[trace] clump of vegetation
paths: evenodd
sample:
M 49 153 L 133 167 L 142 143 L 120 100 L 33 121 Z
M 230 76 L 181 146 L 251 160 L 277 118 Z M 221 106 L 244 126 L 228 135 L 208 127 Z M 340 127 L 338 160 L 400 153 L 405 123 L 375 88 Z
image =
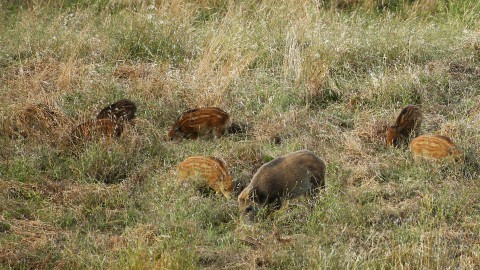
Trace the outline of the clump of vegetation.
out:
M 136 268 L 140 269 L 257 268 L 315 269 L 320 268 L 452 268 L 471 269 L 478 265 L 480 176 L 478 130 L 480 122 L 480 33 L 480 4 L 473 0 L 398 0 L 252 1 L 182 0 L 178 1 L 94 0 L 27 1 L 9 0 L 0 2 L 0 184 L 0 264 L 2 268 Z M 326 162 L 326 189 L 316 196 L 293 199 L 271 215 L 248 227 L 240 221 L 237 200 L 208 195 L 177 185 L 177 165 L 191 155 L 213 156 L 223 160 L 235 183 L 234 194 L 239 194 L 262 164 L 274 158 L 303 148 L 312 151 Z M 464 163 L 415 161 L 409 149 L 385 147 L 385 133 L 403 107 L 410 104 L 418 105 L 424 114 L 420 134 L 439 134 L 451 138 L 464 155 Z M 218 139 L 168 142 L 164 139 L 180 113 L 198 107 L 218 107 L 226 111 L 235 123 L 245 124 L 245 133 L 225 135 Z M 78 125 L 94 118 L 102 108 L 121 99 L 133 100 L 137 106 L 136 117 L 117 138 L 106 137 L 72 146 L 62 143 Z

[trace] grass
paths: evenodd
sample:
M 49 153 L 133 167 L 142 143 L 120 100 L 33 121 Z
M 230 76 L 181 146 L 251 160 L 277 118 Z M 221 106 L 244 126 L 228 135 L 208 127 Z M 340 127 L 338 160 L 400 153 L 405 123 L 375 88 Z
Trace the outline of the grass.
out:
M 1 135 L 18 123 L 18 114 L 29 104 L 47 104 L 64 119 L 53 129 L 37 130 L 26 137 L 0 137 L 0 269 L 200 269 L 401 269 L 472 269 L 480 266 L 479 155 L 480 41 L 480 4 L 473 0 L 305 1 L 168 1 L 102 0 L 26 1 L 8 0 L 0 3 L 0 95 Z M 290 200 L 281 210 L 249 227 L 240 221 L 236 199 L 227 200 L 176 185 L 176 165 L 190 155 L 212 155 L 224 160 L 234 178 L 238 194 L 261 164 L 281 155 L 305 148 L 313 151 L 327 163 L 326 189 L 317 196 Z M 407 103 L 420 105 L 425 115 L 421 132 L 448 135 L 466 154 L 466 163 L 414 161 L 409 150 L 384 148 L 384 133 Z M 179 114 L 187 109 L 215 105 L 229 112 L 235 121 L 249 126 L 247 134 L 230 135 L 214 141 L 164 142 L 165 135 Z M 65 148 L 61 143 L 76 125 L 93 118 L 103 107 L 123 97 L 136 101 L 138 109 L 136 122 L 117 140 L 100 140 L 75 149 Z

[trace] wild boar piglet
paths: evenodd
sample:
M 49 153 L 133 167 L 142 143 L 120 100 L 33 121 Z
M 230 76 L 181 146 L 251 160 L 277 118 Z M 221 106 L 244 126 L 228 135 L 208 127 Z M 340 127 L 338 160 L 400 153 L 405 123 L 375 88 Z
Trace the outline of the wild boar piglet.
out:
M 201 185 L 208 184 L 212 189 L 216 191 L 217 195 L 222 194 L 228 199 L 230 200 L 234 185 L 232 178 L 229 174 L 225 164 L 223 161 L 214 157 L 193 156 L 186 159 L 178 165 L 178 174 L 180 182 L 185 182 L 193 180 L 198 180 L 202 181 Z
M 231 124 L 231 120 L 229 114 L 219 108 L 211 107 L 206 108 L 194 109 L 185 112 L 178 118 L 168 133 L 167 137 L 167 141 L 176 140 L 190 139 L 194 140 L 200 137 L 211 137 L 220 138 L 227 130 Z
M 430 159 L 434 159 L 439 160 L 444 158 L 451 157 L 455 160 L 463 160 L 463 152 L 457 148 L 453 141 L 448 137 L 440 135 L 423 135 L 414 139 L 410 144 L 410 148 L 413 154 L 416 158 L 419 157 Z
M 386 135 L 386 145 L 389 146 L 394 145 L 392 146 L 397 147 L 403 144 L 404 145 L 407 143 L 409 138 L 418 136 L 420 128 L 422 121 L 422 113 L 419 107 L 414 105 L 408 105 L 401 111 L 396 120 L 394 125 L 389 128 Z

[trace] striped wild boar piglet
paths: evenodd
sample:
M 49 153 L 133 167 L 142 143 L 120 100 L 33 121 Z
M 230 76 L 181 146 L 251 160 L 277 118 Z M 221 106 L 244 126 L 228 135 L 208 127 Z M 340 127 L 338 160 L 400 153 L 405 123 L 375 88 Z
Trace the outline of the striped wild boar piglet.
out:
M 422 121 L 422 113 L 419 107 L 414 105 L 408 105 L 401 111 L 396 120 L 394 125 L 389 128 L 386 135 L 386 143 L 387 147 L 392 145 L 395 147 L 402 145 L 406 145 L 410 137 L 415 137 L 419 135 L 420 128 Z
M 325 163 L 311 151 L 305 150 L 301 150 L 277 158 L 263 165 L 259 169 L 254 175 L 250 183 L 241 193 L 238 198 L 239 207 L 242 218 L 246 218 L 249 221 L 253 221 L 259 209 L 266 207 L 267 211 L 276 210 L 281 207 L 282 200 L 299 196 L 325 187 Z
M 445 136 L 439 135 L 423 135 L 414 139 L 410 144 L 410 148 L 415 158 L 416 157 L 421 157 L 429 159 L 435 159 L 440 160 L 448 157 L 452 157 L 456 161 L 463 160 L 463 152 L 457 148 L 453 141 L 449 138 Z
M 217 195 L 222 194 L 229 200 L 233 191 L 234 184 L 232 178 L 229 174 L 224 162 L 221 160 L 213 157 L 193 156 L 186 159 L 177 166 L 179 179 L 183 183 L 187 183 L 187 181 L 197 180 L 200 181 L 199 186 L 205 187 L 207 183 L 213 190 L 215 190 Z
M 194 140 L 200 137 L 212 137 L 217 138 L 222 136 L 228 129 L 231 125 L 231 120 L 229 114 L 219 108 L 211 107 L 205 108 L 193 109 L 185 112 L 179 117 L 168 133 L 167 137 L 167 141 L 176 140 L 190 139 Z
M 88 121 L 81 124 L 76 127 L 72 132 L 70 138 L 71 142 L 75 144 L 87 140 L 93 140 L 97 139 L 101 137 L 119 137 L 123 130 L 123 125 L 112 120 L 107 118 L 102 119 L 97 119 Z
M 137 110 L 135 103 L 127 99 L 123 99 L 112 104 L 106 107 L 100 111 L 96 118 L 99 119 L 110 119 L 117 122 L 129 122 L 135 118 L 135 114 Z

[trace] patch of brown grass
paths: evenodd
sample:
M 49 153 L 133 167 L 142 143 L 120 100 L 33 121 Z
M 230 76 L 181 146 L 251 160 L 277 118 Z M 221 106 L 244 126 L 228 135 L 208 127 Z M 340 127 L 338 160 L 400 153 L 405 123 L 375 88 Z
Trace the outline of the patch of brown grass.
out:
M 40 220 L 19 220 L 15 219 L 7 221 L 0 216 L 0 222 L 10 224 L 10 230 L 1 234 L 5 234 L 10 237 L 3 240 L 0 246 L 0 264 L 13 266 L 22 264 L 31 268 L 43 269 L 51 267 L 54 260 L 55 252 L 50 253 L 58 243 L 61 238 L 60 230 Z
M 66 127 L 70 124 L 70 120 L 58 109 L 55 107 L 39 103 L 41 104 L 32 104 L 13 109 L 6 122 L 7 128 L 7 133 L 11 137 L 21 136 L 33 140 L 55 144 L 59 137 L 61 137 Z

